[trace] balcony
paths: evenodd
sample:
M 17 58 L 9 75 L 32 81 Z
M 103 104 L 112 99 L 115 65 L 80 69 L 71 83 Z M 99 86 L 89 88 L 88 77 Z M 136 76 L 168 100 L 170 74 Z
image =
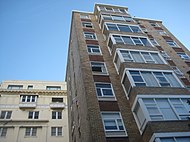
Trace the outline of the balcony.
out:
M 22 109 L 27 108 L 36 108 L 37 105 L 36 102 L 20 102 L 19 104 L 19 108 L 24 108 Z
M 64 109 L 66 107 L 65 103 L 57 102 L 54 102 L 50 103 L 50 108 L 53 109 Z

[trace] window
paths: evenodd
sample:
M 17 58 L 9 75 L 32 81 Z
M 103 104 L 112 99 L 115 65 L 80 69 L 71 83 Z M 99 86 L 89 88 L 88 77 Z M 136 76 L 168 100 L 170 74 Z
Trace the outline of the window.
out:
M 32 85 L 28 85 L 28 89 L 33 89 L 33 86 Z
M 110 15 L 111 14 L 103 14 L 101 15 L 104 20 L 109 20 L 118 21 L 122 21 L 129 22 L 133 21 L 132 17 L 128 15 L 126 16 Z
M 151 98 L 149 97 L 151 96 L 140 96 L 142 97 L 138 98 L 138 101 L 133 108 L 133 109 L 138 126 L 140 130 L 143 130 L 145 126 L 148 121 L 156 121 L 175 120 L 188 120 L 190 119 L 190 115 L 189 110 L 190 112 L 190 107 L 188 103 L 187 102 L 188 98 L 181 98 L 178 96 L 173 97 L 173 96 L 170 98 L 166 98 L 166 96 L 160 95 L 159 97 Z
M 155 22 L 150 22 L 151 26 L 156 27 L 161 27 Z
M 23 85 L 8 85 L 8 89 L 23 89 Z
M 155 133 L 153 134 L 151 139 L 150 142 L 190 142 L 190 133 L 188 132 L 170 132 L 166 133 L 167 132 L 163 133 Z
M 10 119 L 11 117 L 12 111 L 1 111 L 0 119 Z
M 164 51 L 160 51 L 160 52 L 162 56 L 165 60 L 170 60 L 170 56 Z
M 37 100 L 37 96 L 35 95 L 21 95 L 20 97 L 20 101 L 23 102 L 36 102 Z
M 84 37 L 87 39 L 96 39 L 96 37 L 95 33 L 88 32 L 84 32 Z
M 165 36 L 163 35 L 168 36 L 168 35 L 165 31 L 161 30 L 157 30 L 158 34 Z
M 123 60 L 121 61 L 128 62 L 133 62 L 148 63 L 160 64 L 164 64 L 164 60 L 161 57 L 157 52 L 149 52 L 130 50 L 131 51 L 127 50 L 118 50 L 118 53 L 119 57 Z
M 62 111 L 52 111 L 52 119 L 62 119 Z
M 170 40 L 166 40 L 166 43 L 171 47 L 179 47 L 176 43 L 175 41 Z
M 91 62 L 92 71 L 95 73 L 107 74 L 106 68 L 104 63 L 98 62 Z
M 92 28 L 92 23 L 88 22 L 82 22 L 82 26 L 86 28 Z
M 112 85 L 108 83 L 95 83 L 96 91 L 96 93 L 99 99 L 100 97 L 100 99 L 103 98 L 115 98 L 114 95 L 113 88 L 112 90 Z
M 117 31 L 126 32 L 141 33 L 142 32 L 140 28 L 138 26 L 134 25 L 125 25 L 117 24 L 107 23 L 105 24 L 108 30 Z
M 155 71 L 144 70 L 138 71 L 140 70 L 130 70 L 126 72 L 132 84 L 132 86 L 144 86 L 161 87 L 182 87 L 182 85 L 178 79 L 172 71 L 167 71 L 167 72 L 155 70 Z
M 60 102 L 62 103 L 63 102 L 63 98 L 52 98 L 52 102 L 57 102 L 55 103 Z
M 150 40 L 153 45 L 158 46 L 159 46 L 159 45 L 155 39 L 153 38 L 150 39 Z
M 190 58 L 187 54 L 182 52 L 183 53 L 179 53 L 179 51 L 177 54 L 181 59 L 186 60 L 190 60 Z
M 146 46 L 152 46 L 146 37 L 134 37 L 128 36 L 116 35 L 112 35 L 112 39 L 114 40 L 114 43 L 119 44 L 133 45 Z
M 177 66 L 172 66 L 172 68 L 176 74 L 176 75 L 181 76 L 185 75 L 179 70 Z
M 46 90 L 61 90 L 61 86 L 46 86 Z
M 88 53 L 93 54 L 101 54 L 101 52 L 99 46 L 95 45 L 87 45 L 87 47 Z
M 29 119 L 39 119 L 39 111 L 29 111 L 28 118 Z
M 80 15 L 80 18 L 83 19 L 90 19 L 88 15 Z
M 7 128 L 5 127 L 0 127 L 0 137 L 6 137 L 7 132 Z
M 35 127 L 27 127 L 25 130 L 25 136 L 37 136 L 37 128 Z
M 126 136 L 126 132 L 124 126 L 121 116 L 119 112 L 102 112 L 101 115 L 104 127 L 104 129 L 107 137 L 108 135 L 109 137 L 111 136 L 115 137 L 113 136 Z
M 116 12 L 124 13 L 128 13 L 126 9 L 118 8 L 114 8 L 101 6 L 98 6 L 99 10 L 103 11 Z
M 62 127 L 51 127 L 51 136 L 62 136 Z

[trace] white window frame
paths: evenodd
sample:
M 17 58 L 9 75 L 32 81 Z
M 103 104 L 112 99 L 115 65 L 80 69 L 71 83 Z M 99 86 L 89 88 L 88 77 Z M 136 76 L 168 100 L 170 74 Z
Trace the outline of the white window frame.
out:
M 166 51 L 160 51 L 161 56 L 166 60 L 171 60 L 170 56 L 168 55 Z
M 6 127 L 0 127 L 0 138 L 5 137 L 6 137 L 7 132 L 8 128 Z
M 151 42 L 154 46 L 160 46 L 157 41 L 153 38 L 149 38 Z M 154 43 L 155 43 L 155 44 L 154 45 Z
M 158 34 L 163 35 L 164 35 L 168 36 L 168 34 L 163 30 L 157 30 Z
M 116 23 L 109 22 L 105 22 L 104 25 L 105 26 L 106 26 L 106 29 L 109 30 L 108 26 L 106 25 L 108 24 L 115 24 L 115 26 L 116 26 L 118 31 L 120 31 L 119 27 L 117 26 L 120 25 L 128 26 L 129 28 L 132 32 L 130 33 L 137 33 L 133 31 L 131 27 L 131 26 L 135 26 L 139 28 L 140 32 L 136 32 L 139 33 L 143 33 L 143 32 L 140 26 L 138 25 L 130 24 Z M 122 32 L 123 32 L 123 31 L 122 30 Z
M 28 119 L 35 119 L 39 119 L 39 111 L 29 111 L 28 114 Z M 30 118 L 30 114 L 32 114 L 32 117 Z M 38 118 L 35 118 L 36 117 Z
M 82 27 L 86 28 L 93 29 L 93 26 L 91 22 L 82 21 L 81 25 L 82 23 Z M 90 28 L 90 26 L 91 26 L 91 27 Z
M 39 96 L 35 95 L 21 95 L 20 98 L 20 102 L 23 103 L 33 103 L 37 102 L 37 97 Z M 23 102 L 23 97 L 25 97 L 25 100 Z M 26 101 L 28 100 L 28 97 L 30 101 Z M 34 101 L 32 101 L 33 99 L 34 96 Z
M 120 36 L 123 42 L 123 44 L 126 44 L 123 39 L 122 36 L 128 36 L 131 40 L 133 43 L 134 44 L 130 46 L 139 46 L 137 45 L 136 45 L 132 38 L 133 37 L 142 38 L 146 38 L 151 46 L 147 46 L 150 47 L 156 47 L 150 42 L 149 38 L 148 38 L 144 36 L 128 35 L 126 34 L 109 34 L 109 38 L 107 39 L 111 38 L 111 39 L 113 43 L 113 44 L 117 44 L 113 36 L 116 35 L 116 36 Z M 140 41 L 143 45 L 143 46 L 148 47 L 146 46 L 142 43 L 141 39 Z
M 184 52 L 177 52 L 177 54 L 182 60 L 186 60 L 189 61 L 190 60 L 190 56 L 188 55 Z M 187 58 L 183 57 L 185 56 L 189 58 Z M 180 55 L 183 54 L 185 55 Z
M 160 54 L 158 51 L 154 51 L 140 50 L 135 50 L 127 49 L 117 48 L 115 54 L 113 62 L 114 61 L 115 61 L 116 54 L 118 54 L 119 58 L 120 58 L 121 62 L 134 62 L 134 60 L 130 52 L 133 51 L 139 52 L 139 53 L 143 59 L 144 61 L 144 63 L 149 63 L 151 62 L 147 62 L 146 59 L 145 60 L 142 54 L 142 52 L 144 52 L 149 53 L 149 54 L 154 62 L 154 63 L 152 61 L 152 64 L 158 64 L 160 63 L 156 63 L 156 59 L 155 61 L 154 59 L 151 54 L 151 53 L 155 53 L 158 54 L 158 55 L 162 61 L 164 63 L 162 64 L 167 64 L 167 63 L 164 59 Z M 125 61 L 120 51 L 121 50 L 123 50 L 128 51 L 131 58 L 131 61 Z
M 173 40 L 166 40 L 166 44 L 167 43 L 169 47 L 173 47 L 180 48 L 178 44 Z M 175 46 L 173 46 L 168 43 L 171 43 Z
M 54 126 L 56 127 L 51 127 L 51 136 L 57 136 L 55 137 L 62 136 L 63 136 L 63 128 L 62 127 L 58 127 Z M 55 133 L 56 134 L 52 133 L 54 128 L 55 129 Z M 61 135 L 59 134 L 59 130 L 61 130 Z
M 149 113 L 142 99 L 147 99 L 145 98 L 149 99 L 152 98 L 150 99 L 169 99 L 167 100 L 175 98 L 178 99 L 184 99 L 189 98 L 190 100 L 190 96 L 186 95 L 163 95 L 159 94 L 161 95 L 151 95 L 151 98 L 150 96 L 150 95 L 137 95 L 133 104 L 132 109 L 133 114 L 139 130 L 141 134 L 142 134 L 146 126 L 149 121 L 168 121 L 168 119 L 166 120 L 162 119 L 164 120 L 151 120 Z M 137 105 L 137 103 L 139 104 L 145 117 L 145 121 L 141 126 L 140 124 L 137 117 L 135 113 L 135 109 Z M 182 119 L 178 116 L 181 115 L 177 113 L 174 107 L 170 101 L 168 102 L 172 105 L 169 107 L 171 107 L 175 114 L 178 119 L 174 119 L 176 120 L 180 120 Z M 162 112 L 161 115 L 163 115 Z M 157 107 L 159 108 L 158 105 Z M 186 109 L 188 109 L 187 107 Z
M 25 130 L 25 137 L 36 137 L 37 135 L 37 127 L 26 127 Z M 29 136 L 27 132 L 27 131 L 29 131 Z
M 14 90 L 16 90 L 23 89 L 23 85 L 8 85 L 7 89 Z
M 109 75 L 108 72 L 106 65 L 106 63 L 104 62 L 92 61 L 91 60 L 90 65 L 92 69 L 92 63 L 98 63 L 103 64 L 104 68 L 105 68 L 105 72 L 96 72 L 92 70 L 92 73 L 95 75 Z M 101 66 L 101 68 L 102 68 L 102 67 Z
M 179 76 L 183 76 L 184 75 L 182 71 L 181 73 L 181 70 L 176 66 L 171 66 L 175 73 L 175 74 Z
M 87 50 L 88 54 L 92 54 L 95 55 L 93 54 L 98 55 L 102 55 L 102 53 L 99 45 L 87 44 L 86 48 L 87 46 Z M 91 52 L 88 51 L 88 46 L 91 46 L 98 47 L 98 48 L 100 52 L 99 53 L 95 52 L 94 53 L 91 47 Z
M 96 91 L 96 94 L 98 98 L 98 100 L 109 100 L 107 101 L 112 100 L 110 101 L 115 100 L 116 100 L 115 94 L 113 88 L 112 84 L 111 83 L 103 82 L 97 82 L 93 83 L 95 84 L 95 90 L 96 88 L 97 89 L 96 85 L 97 84 L 109 84 L 111 88 L 103 88 L 97 87 L 100 88 L 101 94 L 103 96 L 98 96 L 97 90 Z M 103 89 L 108 89 L 112 90 L 112 94 L 114 95 L 111 96 L 107 96 L 103 94 Z
M 160 27 L 160 24 L 159 26 L 157 22 L 149 22 L 152 27 Z M 155 24 L 155 26 L 154 26 L 151 24 Z
M 139 71 L 141 76 L 143 79 L 144 81 L 144 79 L 141 74 L 141 71 L 157 72 L 168 73 L 166 72 L 171 73 L 172 73 L 172 74 L 176 80 L 177 80 L 181 87 L 179 88 L 185 88 L 181 81 L 179 79 L 176 75 L 173 70 L 160 70 L 148 69 L 134 68 L 125 68 L 121 82 L 122 84 L 124 77 L 125 73 L 126 74 L 133 88 L 134 87 L 136 86 L 134 81 L 132 77 L 129 72 L 130 71 Z M 156 87 L 162 87 L 160 84 L 159 80 L 158 82 L 157 82 L 159 86 Z M 152 73 L 152 74 L 156 80 L 157 80 L 156 76 Z M 171 84 L 167 79 L 164 74 L 163 74 L 166 80 Z M 149 87 L 147 86 L 146 86 L 144 87 Z M 173 88 L 172 85 L 171 88 Z M 146 82 L 145 83 L 146 85 Z
M 52 120 L 53 119 L 62 119 L 62 111 L 52 111 Z M 53 118 L 54 114 L 53 116 L 53 113 L 55 113 L 55 118 Z M 60 115 L 61 118 L 59 118 Z
M 128 14 L 128 10 L 127 12 L 126 8 L 115 8 L 103 6 L 97 6 L 98 11 L 101 11 L 101 9 L 104 11 L 113 12 L 117 12 L 124 13 L 119 9 L 123 9 L 124 10 L 126 14 Z M 108 10 L 105 8 L 109 8 L 113 10 Z M 100 8 L 101 7 L 103 8 Z
M 97 40 L 97 38 L 96 33 L 92 32 L 83 32 L 84 36 L 85 39 L 88 40 Z M 92 38 L 87 38 L 88 36 Z
M 84 14 L 80 14 L 80 18 L 83 19 L 90 19 L 89 15 Z
M 46 90 L 61 90 L 61 86 L 46 86 Z
M 164 138 L 179 137 L 189 137 L 190 136 L 190 132 L 166 132 L 168 133 L 164 132 L 166 133 L 154 133 L 151 138 L 149 142 L 155 142 L 155 140 L 158 140 L 156 142 L 161 142 L 160 139 L 160 138 Z
M 12 113 L 12 111 L 2 110 L 0 116 L 3 118 L 0 118 L 1 119 L 11 119 Z M 4 117 L 3 115 L 2 117 L 2 113 L 5 113 Z M 7 117 L 10 115 L 10 118 Z M 9 115 L 9 113 L 10 113 L 10 114 Z
M 106 134 L 106 138 L 107 137 L 119 137 L 128 136 L 126 129 L 124 124 L 123 119 L 120 112 L 118 111 L 101 111 L 101 116 L 104 129 L 105 134 Z M 117 126 L 117 130 L 107 130 L 105 129 L 105 125 L 104 121 L 107 120 L 114 120 L 116 122 Z M 115 114 L 113 113 L 117 114 L 115 113 L 119 114 L 119 118 L 115 119 L 116 118 L 106 118 L 106 119 L 102 117 L 103 112 L 105 115 L 106 113 L 109 114 Z M 107 134 L 106 133 L 107 132 L 109 132 L 107 133 L 111 132 L 115 133 L 113 132 L 122 132 L 123 131 L 124 133 L 124 135 L 112 135 L 114 136 Z M 119 130 L 118 128 L 119 126 L 117 120 L 119 120 L 120 118 L 122 125 L 124 129 L 124 130 Z

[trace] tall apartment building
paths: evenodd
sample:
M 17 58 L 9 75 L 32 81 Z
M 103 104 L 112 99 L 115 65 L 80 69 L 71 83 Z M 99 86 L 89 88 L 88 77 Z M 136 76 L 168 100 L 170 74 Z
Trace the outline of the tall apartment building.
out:
M 72 18 L 69 45 L 67 69 L 66 80 L 67 80 L 68 100 L 70 142 L 167 142 L 190 142 L 190 93 L 188 89 L 190 86 L 189 78 L 190 62 L 190 53 L 186 47 L 164 26 L 160 20 L 147 19 L 143 18 L 135 18 L 130 15 L 127 7 L 99 4 L 95 4 L 94 13 L 75 11 L 72 12 Z
M 5 81 L 1 83 L 0 90 L 0 142 L 53 142 L 68 142 L 69 137 L 68 130 L 68 118 L 67 101 L 66 82 L 57 82 L 35 81 L 13 81 Z

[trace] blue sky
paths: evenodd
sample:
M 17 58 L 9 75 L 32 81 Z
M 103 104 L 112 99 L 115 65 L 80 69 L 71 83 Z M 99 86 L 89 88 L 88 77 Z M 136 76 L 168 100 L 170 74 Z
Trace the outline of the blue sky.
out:
M 189 29 L 190 21 L 189 14 L 190 0 L 116 0 L 44 0 L 0 0 L 0 82 L 4 80 L 37 80 L 60 81 L 64 81 L 66 68 L 68 43 L 72 10 L 89 11 L 93 11 L 94 3 L 102 3 L 126 6 L 129 8 L 129 11 L 132 16 L 162 20 L 165 26 L 188 48 L 190 48 L 190 27 Z

